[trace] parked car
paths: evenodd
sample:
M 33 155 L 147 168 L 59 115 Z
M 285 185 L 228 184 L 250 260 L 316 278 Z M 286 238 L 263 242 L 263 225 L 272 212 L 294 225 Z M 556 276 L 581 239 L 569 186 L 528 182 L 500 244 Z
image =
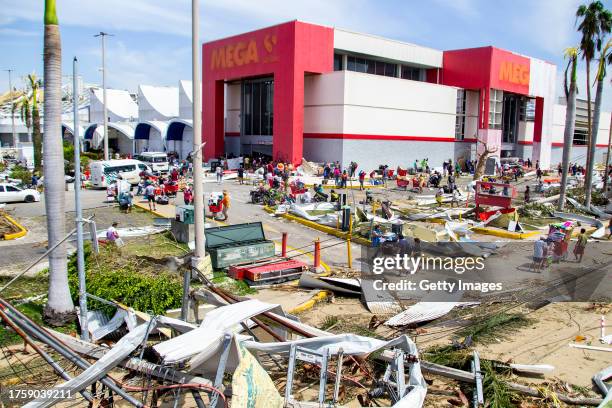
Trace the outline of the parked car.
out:
M 40 193 L 36 190 L 27 188 L 23 189 L 14 185 L 6 183 L 0 183 L 0 203 L 15 202 L 25 202 L 29 203 L 31 202 L 40 201 Z

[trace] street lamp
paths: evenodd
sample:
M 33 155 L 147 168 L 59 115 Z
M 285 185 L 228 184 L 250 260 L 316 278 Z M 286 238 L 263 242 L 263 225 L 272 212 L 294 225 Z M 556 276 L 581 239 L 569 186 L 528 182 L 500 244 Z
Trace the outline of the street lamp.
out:
M 100 33 L 93 36 L 96 37 L 101 37 L 102 57 L 102 78 L 103 96 L 104 134 L 104 159 L 109 161 L 108 142 L 108 126 L 107 103 L 106 80 L 105 55 L 105 36 L 112 36 L 112 34 L 106 33 L 101 31 Z

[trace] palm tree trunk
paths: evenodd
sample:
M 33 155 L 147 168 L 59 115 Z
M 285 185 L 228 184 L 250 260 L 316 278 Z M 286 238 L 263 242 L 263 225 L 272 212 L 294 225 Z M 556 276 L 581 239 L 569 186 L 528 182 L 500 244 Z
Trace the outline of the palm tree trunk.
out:
M 44 83 L 45 87 L 44 110 L 44 134 L 43 147 L 44 169 L 45 204 L 47 217 L 48 239 L 48 245 L 51 246 L 60 241 L 65 235 L 65 197 L 64 162 L 61 129 L 61 44 L 59 28 L 55 11 L 55 0 L 45 0 L 44 62 Z M 59 325 L 74 319 L 74 307 L 69 290 L 67 272 L 67 257 L 65 245 L 62 244 L 49 255 L 49 284 L 48 301 L 44 314 L 45 318 L 48 323 Z
M 598 134 L 601 110 L 603 88 L 604 82 L 604 76 L 598 73 L 598 79 L 597 84 L 593 118 L 593 126 L 591 132 L 591 137 L 589 147 L 589 155 L 591 159 L 590 169 L 591 179 L 591 184 L 592 184 L 594 168 L 596 161 L 596 149 Z M 588 197 L 588 201 L 585 205 L 589 206 L 591 202 L 592 194 L 592 186 L 591 189 L 591 193 Z
M 557 209 L 562 212 L 565 203 L 570 159 L 571 161 L 571 156 L 575 127 L 576 105 L 576 84 L 575 77 L 572 75 L 566 109 L 566 114 L 564 138 L 564 142 L 562 164 L 562 177 L 560 189 L 560 194 Z
M 592 181 L 593 165 L 594 158 L 590 156 L 591 146 L 593 142 L 592 137 L 593 132 L 592 123 L 591 95 L 590 76 L 590 59 L 586 58 L 587 96 L 588 129 L 587 136 L 588 143 L 587 154 L 587 161 L 585 181 L 585 206 L 589 207 L 591 202 Z
M 34 167 L 35 172 L 40 173 L 42 169 L 42 138 L 40 130 L 40 116 L 39 112 L 38 107 L 33 107 L 32 113 L 33 133 L 32 139 L 33 141 Z

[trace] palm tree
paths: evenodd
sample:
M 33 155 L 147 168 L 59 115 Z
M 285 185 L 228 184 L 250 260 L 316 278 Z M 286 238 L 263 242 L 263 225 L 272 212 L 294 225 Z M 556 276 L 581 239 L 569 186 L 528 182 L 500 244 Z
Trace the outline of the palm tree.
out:
M 603 48 L 600 54 L 596 78 L 597 82 L 596 94 L 594 107 L 593 126 L 593 135 L 591 144 L 589 146 L 589 153 L 595 162 L 596 145 L 598 134 L 601 110 L 603 87 L 606 74 L 606 68 L 608 64 L 612 63 L 612 40 L 608 40 L 606 44 Z M 606 172 L 604 172 L 604 180 L 605 176 Z
M 65 236 L 65 197 L 64 162 L 61 126 L 61 42 L 55 0 L 45 0 L 44 29 L 44 85 L 45 89 L 44 108 L 44 138 L 43 142 L 45 205 L 47 218 L 48 240 L 49 248 L 60 241 Z M 49 256 L 49 279 L 48 302 L 44 311 L 45 320 L 50 324 L 61 325 L 74 319 L 74 307 L 69 290 L 67 272 L 67 257 L 65 245 L 61 244 Z
M 21 118 L 25 124 L 32 141 L 34 150 L 34 163 L 35 171 L 40 173 L 42 166 L 42 141 L 40 121 L 39 105 L 41 100 L 42 94 L 41 88 L 42 84 L 41 80 L 37 78 L 35 72 L 26 76 L 26 86 L 27 90 L 19 102 Z
M 595 138 L 592 136 L 598 132 L 593 132 L 592 119 L 590 77 L 590 62 L 595 57 L 595 52 L 601 50 L 602 43 L 605 36 L 612 30 L 612 13 L 604 7 L 600 0 L 591 2 L 589 5 L 580 5 L 576 13 L 576 20 L 581 19 L 578 29 L 582 36 L 580 43 L 580 48 L 586 63 L 587 95 L 588 131 L 587 133 L 588 137 L 589 148 L 587 156 L 587 171 L 585 179 L 585 205 L 590 207 L 592 190 L 592 181 L 594 162 L 594 152 Z M 593 156 L 590 155 L 593 150 Z
M 562 211 L 565 203 L 569 165 L 571 157 L 571 153 L 575 128 L 577 81 L 577 63 L 579 52 L 578 47 L 570 47 L 565 50 L 564 55 L 569 60 L 565 70 L 564 87 L 567 102 L 566 109 L 566 113 L 564 139 L 562 166 L 562 177 L 560 189 L 560 195 L 558 203 L 558 210 Z M 568 85 L 568 72 L 569 74 L 569 88 Z

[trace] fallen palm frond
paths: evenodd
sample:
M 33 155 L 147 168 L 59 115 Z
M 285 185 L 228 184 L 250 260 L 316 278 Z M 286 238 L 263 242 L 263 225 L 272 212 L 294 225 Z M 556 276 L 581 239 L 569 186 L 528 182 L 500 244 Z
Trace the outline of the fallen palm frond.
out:
M 499 339 L 504 339 L 512 331 L 516 329 L 530 324 L 532 321 L 521 314 L 514 314 L 500 313 L 481 320 L 475 318 L 473 324 L 458 332 L 459 335 L 466 337 L 471 336 L 473 341 L 487 343 Z

